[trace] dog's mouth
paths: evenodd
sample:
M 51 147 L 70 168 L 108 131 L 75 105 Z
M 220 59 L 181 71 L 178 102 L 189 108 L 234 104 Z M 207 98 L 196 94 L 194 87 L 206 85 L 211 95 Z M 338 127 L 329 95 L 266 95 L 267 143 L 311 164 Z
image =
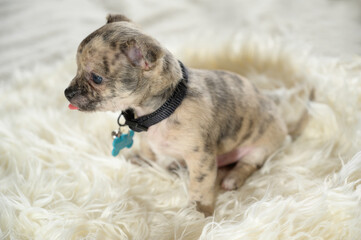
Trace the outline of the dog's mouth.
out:
M 82 104 L 77 101 L 75 103 L 72 101 L 70 101 L 68 105 L 68 108 L 71 110 L 76 110 L 84 112 L 89 112 L 96 111 L 96 102 L 87 102 L 87 104 Z
M 72 110 L 79 110 L 79 107 L 75 106 L 70 103 L 68 106 L 69 109 Z

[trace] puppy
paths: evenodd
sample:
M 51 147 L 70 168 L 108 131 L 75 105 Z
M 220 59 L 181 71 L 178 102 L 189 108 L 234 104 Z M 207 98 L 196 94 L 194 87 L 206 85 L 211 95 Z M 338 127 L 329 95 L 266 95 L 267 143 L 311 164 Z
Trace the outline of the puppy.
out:
M 195 201 L 198 210 L 208 215 L 213 213 L 215 198 L 214 190 L 217 171 L 217 167 L 226 166 L 233 163 L 235 165 L 222 180 L 222 187 L 227 190 L 238 189 L 252 173 L 261 167 L 266 159 L 282 145 L 288 132 L 285 123 L 279 114 L 273 101 L 262 95 L 254 85 L 246 79 L 234 73 L 223 71 L 212 71 L 187 68 L 186 95 L 171 115 L 151 127 L 145 132 L 141 133 L 141 156 L 147 159 L 170 157 L 186 163 L 190 176 L 189 191 L 190 200 Z M 66 97 L 74 107 L 82 111 L 123 111 L 127 109 L 133 109 L 137 117 L 156 111 L 171 97 L 184 75 L 180 62 L 154 39 L 144 33 L 127 18 L 121 15 L 108 15 L 106 24 L 85 38 L 79 46 L 76 59 L 78 67 L 76 75 L 65 92 Z

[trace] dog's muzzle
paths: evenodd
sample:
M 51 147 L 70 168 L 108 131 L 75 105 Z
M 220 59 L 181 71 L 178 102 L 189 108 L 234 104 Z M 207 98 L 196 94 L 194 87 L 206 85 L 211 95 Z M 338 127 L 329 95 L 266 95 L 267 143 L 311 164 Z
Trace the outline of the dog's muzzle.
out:
M 64 94 L 66 98 L 70 101 L 73 97 L 79 93 L 79 90 L 77 89 L 71 88 L 73 87 L 69 87 L 65 89 Z

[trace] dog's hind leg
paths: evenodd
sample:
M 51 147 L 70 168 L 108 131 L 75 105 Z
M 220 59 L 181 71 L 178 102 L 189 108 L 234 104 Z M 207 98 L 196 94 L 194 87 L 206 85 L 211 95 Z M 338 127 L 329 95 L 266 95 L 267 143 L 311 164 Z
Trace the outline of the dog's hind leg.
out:
M 222 181 L 222 188 L 226 190 L 234 190 L 242 186 L 247 178 L 254 172 L 260 168 L 263 164 L 266 157 L 266 153 L 264 149 L 260 148 L 255 148 L 249 153 L 237 162 L 233 169 L 232 168 Z

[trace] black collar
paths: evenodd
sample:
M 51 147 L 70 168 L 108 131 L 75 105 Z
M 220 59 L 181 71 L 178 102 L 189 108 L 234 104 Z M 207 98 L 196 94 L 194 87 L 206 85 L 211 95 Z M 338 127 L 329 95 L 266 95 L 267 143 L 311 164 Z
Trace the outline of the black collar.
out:
M 182 73 L 182 78 L 179 82 L 175 90 L 170 98 L 159 108 L 154 112 L 134 119 L 134 109 L 128 109 L 121 113 L 118 118 L 118 124 L 121 126 L 128 125 L 131 130 L 138 132 L 147 131 L 150 126 L 154 125 L 167 118 L 172 114 L 181 103 L 187 93 L 187 87 L 186 83 L 188 82 L 188 72 L 186 68 L 182 62 L 178 61 L 181 67 Z M 125 119 L 125 124 L 119 124 L 119 118 L 123 115 Z

